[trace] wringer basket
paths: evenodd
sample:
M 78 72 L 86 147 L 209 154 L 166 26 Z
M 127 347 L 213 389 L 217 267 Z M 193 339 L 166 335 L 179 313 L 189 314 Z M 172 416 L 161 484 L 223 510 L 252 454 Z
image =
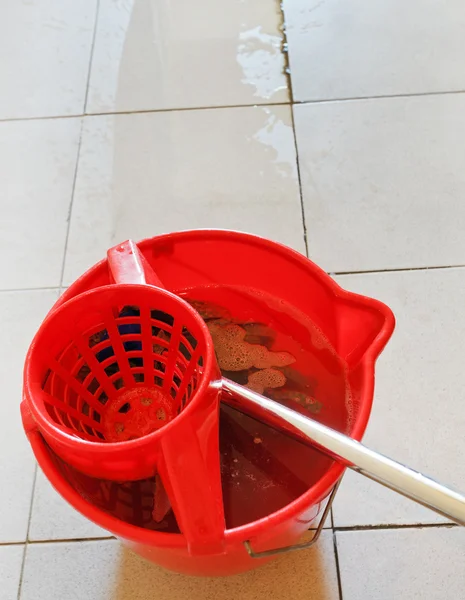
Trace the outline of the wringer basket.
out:
M 168 423 L 188 405 L 199 384 L 205 351 L 186 327 L 171 314 L 165 311 L 153 309 L 140 298 L 134 298 L 139 304 L 120 308 L 118 303 L 127 299 L 112 289 L 99 289 L 96 294 L 91 294 L 68 307 L 65 317 L 73 321 L 73 329 L 66 332 L 68 339 L 63 339 L 63 324 L 58 317 L 51 320 L 43 335 L 57 340 L 53 355 L 49 360 L 50 369 L 42 376 L 44 383 L 41 387 L 44 406 L 54 423 L 64 431 L 88 441 L 120 442 L 139 438 L 153 432 Z M 97 310 L 87 308 L 97 299 Z M 164 309 L 174 312 L 168 302 L 164 302 Z M 105 306 L 109 310 L 101 311 L 99 306 Z M 38 393 L 37 386 L 31 392 Z
M 193 544 L 208 548 L 214 542 L 220 544 L 224 531 L 218 444 L 218 411 L 219 375 L 208 330 L 196 312 L 171 293 L 150 286 L 117 284 L 101 287 L 76 297 L 49 315 L 38 332 L 29 352 L 25 384 L 25 391 L 33 417 L 48 443 L 64 461 L 87 475 L 114 481 L 134 481 L 160 475 L 180 527 Z

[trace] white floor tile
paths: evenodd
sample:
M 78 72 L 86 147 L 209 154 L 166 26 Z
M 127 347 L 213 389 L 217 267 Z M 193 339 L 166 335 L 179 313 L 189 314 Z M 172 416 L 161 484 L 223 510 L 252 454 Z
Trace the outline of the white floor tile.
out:
M 424 529 L 398 529 L 371 531 L 340 532 L 336 535 L 343 596 L 344 600 L 391 600 L 395 599 L 410 600 L 441 600 L 462 598 L 465 585 L 465 570 L 463 566 L 465 558 L 465 530 L 461 528 L 428 528 Z
M 60 282 L 72 189 L 76 165 L 81 124 L 79 119 L 58 119 L 54 120 L 22 121 L 0 123 L 0 252 L 4 258 L 0 278 L 0 289 L 14 289 L 58 286 Z
M 10 546 L 0 546 L 0 600 L 17 600 L 24 549 L 23 545 L 14 545 Z
M 81 539 L 99 537 L 107 537 L 111 534 L 97 526 L 82 516 L 61 498 L 48 481 L 40 469 L 38 469 L 34 495 L 29 534 L 29 539 L 33 541 L 44 540 L 75 539 Z
M 373 408 L 364 442 L 379 451 L 465 493 L 465 437 L 465 411 L 464 402 L 465 372 L 463 368 L 463 333 L 465 329 L 465 269 L 452 269 L 338 276 L 338 282 L 347 289 L 380 299 L 391 307 L 397 319 L 396 331 L 377 363 L 375 392 Z M 444 518 L 354 473 L 347 473 L 335 500 L 334 515 L 335 526 L 426 523 L 443 522 Z
M 282 52 L 281 15 L 278 4 L 259 0 L 253 2 L 204 0 L 193 2 L 185 0 L 101 0 L 89 90 L 88 113 L 216 106 L 286 102 L 288 98 L 287 81 L 284 72 L 284 58 Z
M 69 284 L 87 268 L 104 256 L 107 248 L 129 237 L 139 239 L 170 231 L 203 227 L 215 227 L 250 231 L 278 240 L 304 252 L 303 232 L 293 136 L 289 107 L 255 107 L 93 117 L 85 119 L 66 263 L 65 281 Z
M 96 0 L 48 0 L 32 1 L 3 0 L 1 4 L 0 33 L 0 79 L 3 83 L 0 98 L 0 119 L 83 114 L 96 10 Z
M 2 383 L 2 400 L 0 404 L 0 478 L 2 485 L 0 495 L 0 542 L 25 541 L 31 500 L 33 479 L 35 464 L 32 452 L 22 427 L 19 408 L 21 400 L 22 374 L 25 353 L 36 330 L 58 295 L 53 291 L 32 291 L 30 292 L 0 292 L 0 313 L 2 317 L 2 342 L 0 346 L 0 379 Z
M 383 99 L 300 105 L 295 106 L 297 139 L 308 235 L 310 256 L 328 271 L 335 272 L 465 264 L 465 204 L 463 200 L 465 192 L 465 94 Z
M 462 58 L 465 52 L 465 12 L 461 0 L 409 0 L 408 4 L 400 0 L 379 0 L 375 2 L 360 0 L 284 0 L 294 99 L 300 101 L 465 90 L 465 68 Z
M 237 597 L 247 600 L 265 599 L 271 597 L 275 600 L 288 600 L 291 588 L 294 600 L 339 600 L 332 533 L 324 532 L 317 546 L 310 550 L 291 554 L 258 570 L 237 576 L 213 579 L 188 577 L 168 572 L 139 558 L 115 541 L 45 544 L 36 544 L 28 546 L 22 588 L 21 600 L 82 600 L 146 600 L 150 598 L 168 598 L 172 600 L 230 600 Z

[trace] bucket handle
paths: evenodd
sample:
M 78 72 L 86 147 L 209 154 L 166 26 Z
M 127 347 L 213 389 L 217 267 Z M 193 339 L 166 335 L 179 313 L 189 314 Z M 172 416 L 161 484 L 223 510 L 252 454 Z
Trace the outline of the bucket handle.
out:
M 343 477 L 341 477 L 333 488 L 330 495 L 318 526 L 311 540 L 303 543 L 280 547 L 263 551 L 254 551 L 249 540 L 243 542 L 248 555 L 253 559 L 260 559 L 291 552 L 310 548 L 318 541 L 328 516 L 336 494 Z

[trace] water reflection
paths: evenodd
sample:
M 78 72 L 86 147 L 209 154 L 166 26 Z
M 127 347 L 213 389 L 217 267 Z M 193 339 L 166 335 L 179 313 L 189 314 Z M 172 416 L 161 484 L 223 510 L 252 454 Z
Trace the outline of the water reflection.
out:
M 284 102 L 288 100 L 287 84 L 282 46 L 281 17 L 278 7 L 254 0 L 229 0 L 225 3 L 214 0 L 199 0 L 195 3 L 190 0 L 101 0 L 93 58 L 88 101 L 88 112 L 122 111 L 238 105 L 271 102 Z

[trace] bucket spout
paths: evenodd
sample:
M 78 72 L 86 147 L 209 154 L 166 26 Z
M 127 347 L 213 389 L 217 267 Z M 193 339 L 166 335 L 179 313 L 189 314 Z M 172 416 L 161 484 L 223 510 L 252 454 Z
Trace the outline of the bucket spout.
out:
M 370 298 L 346 292 L 338 299 L 337 308 L 337 337 L 336 346 L 339 356 L 346 361 L 349 369 L 353 368 L 365 357 L 375 360 L 383 349 L 390 337 L 394 328 L 395 322 L 394 316 L 391 310 L 381 302 Z

